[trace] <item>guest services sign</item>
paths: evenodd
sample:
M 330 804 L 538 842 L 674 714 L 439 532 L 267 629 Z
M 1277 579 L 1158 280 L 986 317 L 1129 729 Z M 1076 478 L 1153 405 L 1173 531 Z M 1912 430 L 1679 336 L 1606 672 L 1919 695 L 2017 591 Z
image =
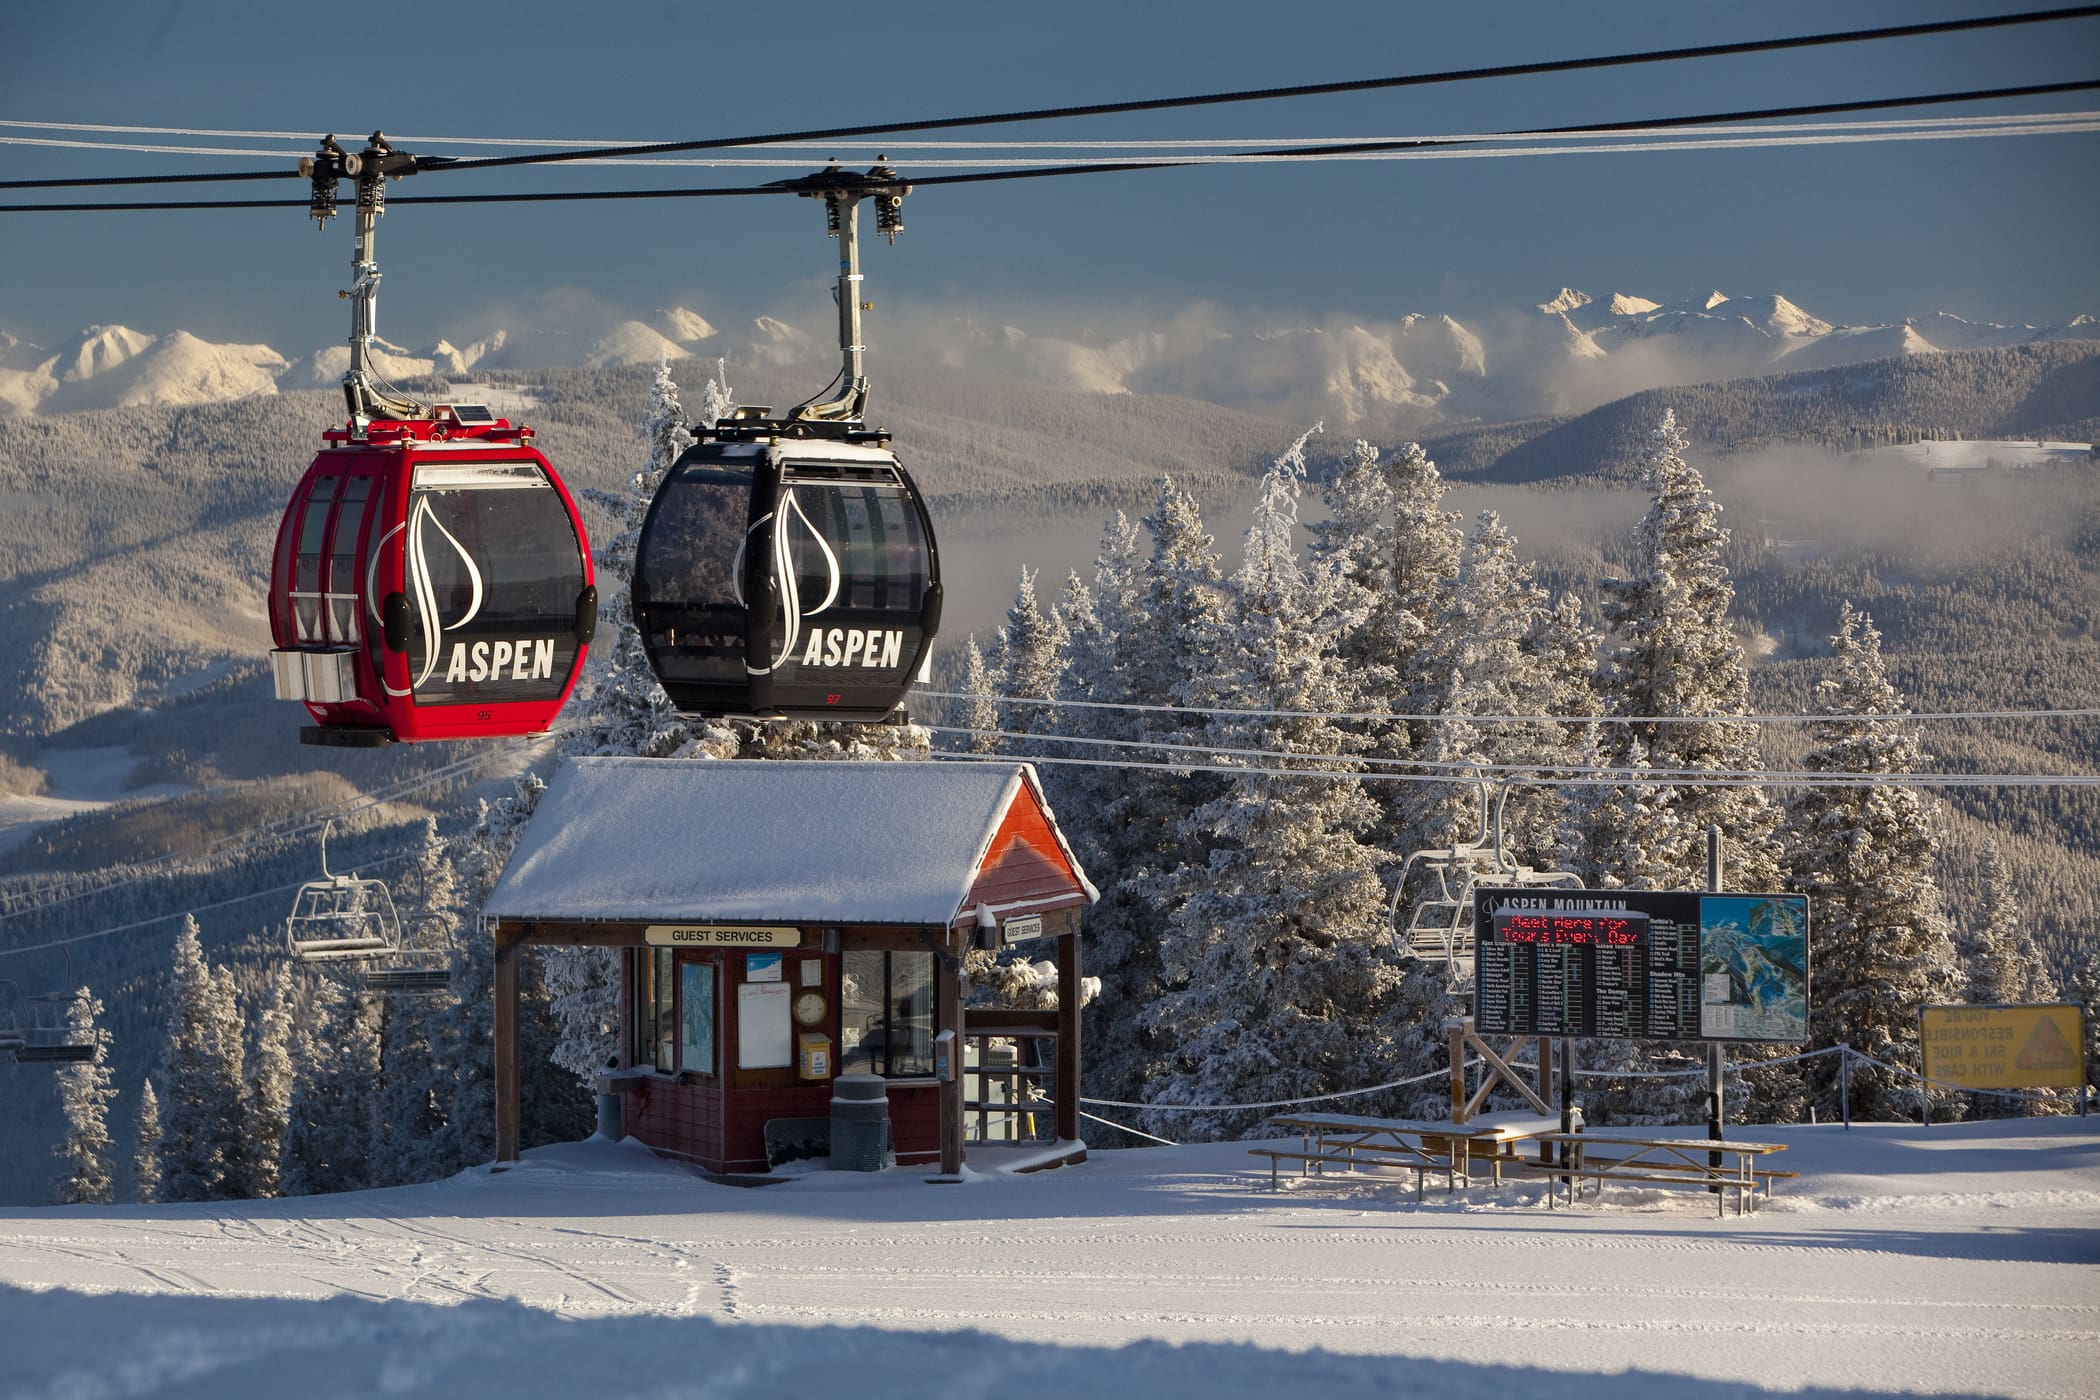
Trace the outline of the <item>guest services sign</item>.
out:
M 792 948 L 800 945 L 801 930 L 793 926 L 710 924 L 683 924 L 679 925 L 650 925 L 645 928 L 645 942 L 652 946 L 760 948 Z

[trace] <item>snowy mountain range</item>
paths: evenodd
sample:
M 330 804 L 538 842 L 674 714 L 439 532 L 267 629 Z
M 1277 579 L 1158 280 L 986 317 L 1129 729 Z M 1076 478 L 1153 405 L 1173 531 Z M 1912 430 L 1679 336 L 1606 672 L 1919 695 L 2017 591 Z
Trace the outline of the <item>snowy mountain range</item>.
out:
M 182 330 L 154 336 L 123 326 L 93 326 L 55 349 L 40 348 L 0 331 L 0 416 L 53 414 L 115 407 L 196 405 L 293 390 L 336 387 L 348 365 L 348 344 L 332 345 L 292 361 L 267 345 L 212 344 Z M 594 368 L 655 362 L 692 355 L 718 332 L 703 317 L 685 307 L 658 310 L 647 320 L 621 320 L 595 332 L 498 329 L 462 346 L 443 339 L 425 349 L 412 349 L 379 339 L 375 345 L 375 367 L 392 379 L 464 376 L 491 369 L 530 370 L 553 366 Z
M 1564 288 L 1533 307 L 1466 325 L 1445 314 L 1276 326 L 1203 305 L 1131 334 L 1057 334 L 963 319 L 902 316 L 888 326 L 885 350 L 906 360 L 1014 375 L 1048 387 L 1114 394 L 1173 394 L 1294 421 L 1317 419 L 1370 432 L 1414 432 L 1444 424 L 1577 412 L 1644 389 L 1928 353 L 2100 337 L 2100 320 L 2086 315 L 2052 326 L 1982 324 L 1944 313 L 1891 325 L 1841 325 L 1817 316 L 1782 295 L 1733 296 L 1717 291 L 1671 304 L 1620 292 L 1600 297 Z M 180 330 L 156 336 L 116 325 L 92 328 L 55 349 L 34 347 L 0 332 L 0 417 L 140 405 L 182 405 L 336 385 L 347 364 L 348 347 L 336 344 L 292 360 L 266 345 L 213 344 Z M 675 307 L 586 329 L 501 328 L 461 345 L 445 339 L 421 350 L 380 342 L 377 368 L 392 379 L 457 378 L 485 371 L 644 364 L 698 354 L 727 356 L 733 364 L 822 366 L 834 353 L 830 339 L 768 316 L 755 319 L 741 337 L 724 334 L 695 311 Z

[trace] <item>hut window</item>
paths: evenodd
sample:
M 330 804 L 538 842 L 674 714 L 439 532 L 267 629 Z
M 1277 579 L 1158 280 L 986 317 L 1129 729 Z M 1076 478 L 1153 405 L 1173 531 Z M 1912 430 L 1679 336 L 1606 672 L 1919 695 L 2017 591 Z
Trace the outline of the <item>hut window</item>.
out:
M 880 1074 L 890 1077 L 924 1077 L 933 1074 L 933 1036 L 939 1013 L 934 956 L 931 952 L 849 951 L 842 955 L 841 1013 L 842 1071 Z
M 636 959 L 635 1012 L 635 1038 L 631 1062 L 638 1066 L 651 1066 L 663 1072 L 676 1070 L 677 1025 L 674 1002 L 676 986 L 672 968 L 673 949 L 653 949 L 642 952 Z

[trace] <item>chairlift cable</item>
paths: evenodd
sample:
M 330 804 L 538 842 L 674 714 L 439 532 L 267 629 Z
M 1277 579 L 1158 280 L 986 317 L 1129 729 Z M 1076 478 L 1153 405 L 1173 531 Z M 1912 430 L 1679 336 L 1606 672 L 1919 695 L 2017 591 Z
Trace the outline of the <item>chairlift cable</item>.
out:
M 778 144 L 791 141 L 828 140 L 906 132 L 1065 119 L 1360 92 L 1618 67 L 1955 33 L 2100 15 L 2100 4 L 1810 35 L 1364 79 L 941 118 L 637 146 L 613 146 L 567 151 L 449 161 L 439 169 L 480 169 L 592 159 L 596 157 L 670 153 L 735 145 Z
M 2090 719 L 2100 717 L 2100 708 L 2059 709 L 2012 709 L 1924 712 L 1878 715 L 1791 713 L 1731 715 L 1552 715 L 1323 711 L 1188 706 L 1000 695 L 973 695 L 961 692 L 924 689 L 913 692 L 922 698 L 1073 709 L 1246 718 L 1321 719 L 1356 721 L 1464 722 L 1473 724 L 1582 723 L 1625 724 L 1799 723 L 1871 721 L 1875 722 Z
M 1930 790 L 1945 788 L 2034 788 L 2067 789 L 2100 788 L 2100 775 L 1912 774 L 1865 774 L 1837 773 L 1772 777 L 1755 770 L 1712 774 L 1698 778 L 1650 778 L 1641 770 L 1583 770 L 1542 763 L 1539 767 L 1555 774 L 1574 772 L 1580 776 L 1541 776 L 1522 779 L 1525 787 L 1584 787 L 1647 782 L 1677 788 L 1840 788 L 1895 787 Z M 1311 768 L 1278 768 L 1176 761 L 1144 762 L 1122 759 L 1093 759 L 1022 753 L 966 754 L 935 751 L 933 761 L 1026 763 L 1176 773 L 1211 773 L 1231 777 L 1262 776 L 1449 785 L 1462 780 L 1442 774 L 1397 774 Z M 1029 736 L 1035 743 L 1047 742 L 1038 736 Z
M 992 738 L 1017 742 L 1184 754 L 1205 757 L 1243 757 L 1298 761 L 1324 766 L 1290 770 L 1320 777 L 1353 776 L 1363 771 L 1346 765 L 1365 765 L 1374 769 L 1408 769 L 1437 770 L 1427 775 L 1441 782 L 1475 781 L 1479 775 L 1493 774 L 1519 784 L 1530 783 L 1532 775 L 1575 776 L 1614 781 L 1631 779 L 1667 783 L 1716 775 L 1739 777 L 1757 775 L 1779 780 L 1827 776 L 1823 770 L 1758 768 L 1729 770 L 1654 766 L 1631 768 L 1620 765 L 1567 763 L 1548 760 L 1501 762 L 1469 760 L 1437 760 L 1349 754 L 1318 754 L 1297 750 L 1162 740 L 1100 738 L 954 726 L 926 725 L 931 732 L 977 738 Z M 2025 774 L 2011 777 L 2086 777 L 2078 774 Z M 1862 779 L 1882 775 L 1860 774 Z
M 1483 137 L 1386 139 L 1309 148 L 1283 147 L 1211 155 L 1046 164 L 909 178 L 911 186 L 923 187 L 1236 164 L 1280 164 L 1376 157 L 1449 159 L 1638 152 L 1637 146 L 1523 150 L 1473 150 Z M 1509 140 L 1585 134 L 1625 134 L 1781 118 L 1992 100 L 2100 89 L 2100 78 L 2016 87 L 1857 100 L 1630 121 L 1508 131 L 1491 138 Z M 758 185 L 579 191 L 527 191 L 470 195 L 422 195 L 391 197 L 389 205 L 503 204 L 758 196 L 795 193 L 785 182 Z M 305 200 L 224 200 L 190 201 L 114 201 L 0 205 L 0 213 L 130 212 L 305 208 Z M 1892 134 L 1862 135 L 1858 140 L 1949 139 L 2025 133 L 2013 128 L 2003 133 L 1985 131 L 1928 133 L 1902 139 Z M 0 189 L 46 187 L 93 183 L 79 181 L 0 182 Z M 1768 145 L 1831 144 L 1831 138 L 1774 137 Z M 108 183 L 168 183 L 185 177 L 113 177 Z M 2077 131 L 2084 127 L 2065 125 L 2050 130 Z M 1677 143 L 1677 148 L 1697 149 L 1692 143 Z

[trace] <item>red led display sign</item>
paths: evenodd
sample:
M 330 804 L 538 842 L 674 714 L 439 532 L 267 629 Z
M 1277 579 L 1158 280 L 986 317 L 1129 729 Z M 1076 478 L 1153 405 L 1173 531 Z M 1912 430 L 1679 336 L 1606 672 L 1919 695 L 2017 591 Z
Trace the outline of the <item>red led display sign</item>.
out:
M 1502 912 L 1492 916 L 1492 936 L 1496 943 L 1632 947 L 1647 938 L 1649 919 L 1645 913 L 1631 912 L 1604 914 L 1551 912 Z

